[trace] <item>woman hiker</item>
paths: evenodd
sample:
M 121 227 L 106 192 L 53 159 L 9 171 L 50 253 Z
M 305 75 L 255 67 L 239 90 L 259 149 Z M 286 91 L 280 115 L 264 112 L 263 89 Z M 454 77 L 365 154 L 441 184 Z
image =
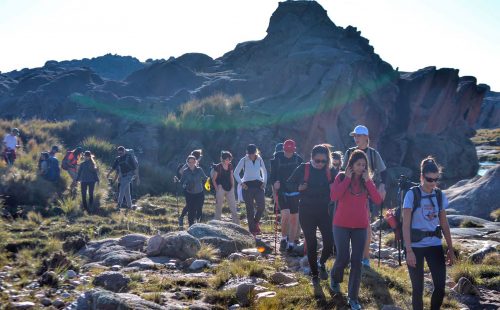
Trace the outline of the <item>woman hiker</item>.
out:
M 186 204 L 189 226 L 193 225 L 197 221 L 199 222 L 202 216 L 202 210 L 204 202 L 204 184 L 208 177 L 206 175 L 202 168 L 197 165 L 197 159 L 191 155 L 187 159 L 187 168 L 184 169 L 180 181 L 181 186 L 185 190 Z
M 94 192 L 95 184 L 99 182 L 98 169 L 95 161 L 90 151 L 84 151 L 84 162 L 80 164 L 77 174 L 76 179 L 77 182 L 80 182 L 81 187 L 82 203 L 83 207 L 88 213 L 92 213 L 93 209 L 94 196 Z M 89 196 L 88 205 L 87 202 L 87 190 Z
M 234 187 L 235 182 L 233 172 L 233 167 L 231 163 L 233 157 L 231 153 L 227 151 L 221 151 L 221 162 L 214 167 L 212 178 L 212 182 L 216 192 L 216 207 L 214 219 L 217 220 L 221 220 L 221 216 L 224 199 L 227 201 L 232 217 L 232 222 L 238 225 L 240 224 L 239 216 L 236 207 L 236 201 Z

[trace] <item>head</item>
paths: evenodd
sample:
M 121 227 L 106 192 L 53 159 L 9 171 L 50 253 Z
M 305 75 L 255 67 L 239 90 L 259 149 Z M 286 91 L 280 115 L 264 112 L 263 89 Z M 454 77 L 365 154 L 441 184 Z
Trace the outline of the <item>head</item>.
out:
M 83 149 L 80 147 L 76 147 L 78 148 L 75 148 L 74 153 L 77 157 L 78 156 L 83 152 Z
M 55 154 L 59 152 L 59 147 L 57 146 L 52 146 L 51 148 L 51 152 L 49 153 Z
M 47 152 L 42 152 L 41 154 L 41 158 L 42 160 L 46 160 L 49 159 L 49 153 Z
M 200 161 L 203 156 L 202 151 L 201 149 L 196 149 L 198 150 L 193 150 L 190 155 L 194 156 L 197 161 Z
M 288 139 L 290 140 L 286 140 L 283 145 L 283 150 L 286 157 L 292 157 L 296 150 L 296 144 L 294 140 Z
M 358 148 L 362 149 L 366 149 L 369 145 L 369 132 L 367 127 L 362 125 L 359 125 L 355 127 L 355 129 L 349 134 L 353 137 L 356 144 Z
M 350 167 L 353 171 L 354 175 L 359 176 L 361 176 L 365 171 L 369 169 L 367 163 L 368 165 L 368 161 L 367 156 L 363 151 L 359 150 L 354 150 L 356 151 L 352 152 L 348 161 L 347 167 Z
M 126 152 L 125 147 L 121 146 L 118 146 L 117 149 L 118 156 L 122 156 L 125 155 Z
M 188 166 L 190 169 L 194 169 L 196 167 L 197 161 L 196 157 L 192 155 L 190 155 L 189 157 L 188 155 L 186 162 Z
M 84 152 L 84 158 L 85 160 L 89 160 L 92 159 L 92 153 L 88 150 Z
M 11 135 L 15 136 L 19 136 L 20 132 L 18 128 L 12 128 L 11 133 Z
M 278 143 L 277 145 L 276 143 L 274 154 L 279 153 L 277 152 L 282 152 L 283 150 L 283 148 L 284 144 L 282 143 Z
M 422 187 L 427 191 L 432 191 L 432 189 L 436 188 L 441 175 L 442 170 L 433 157 L 429 156 L 422 161 L 420 171 L 421 169 L 421 174 L 420 179 Z
M 259 153 L 256 145 L 252 144 L 249 144 L 247 147 L 246 152 L 248 156 L 251 160 L 255 160 L 257 157 Z
M 321 169 L 325 167 L 330 168 L 332 160 L 331 159 L 331 152 L 328 146 L 324 144 L 320 144 L 313 147 L 311 154 L 311 160 L 316 168 Z
M 332 166 L 336 168 L 337 170 L 342 164 L 342 158 L 343 156 L 341 152 L 340 151 L 336 151 L 332 153 Z
M 231 162 L 233 157 L 231 153 L 228 151 L 222 151 L 221 154 L 221 163 L 226 164 L 232 163 Z

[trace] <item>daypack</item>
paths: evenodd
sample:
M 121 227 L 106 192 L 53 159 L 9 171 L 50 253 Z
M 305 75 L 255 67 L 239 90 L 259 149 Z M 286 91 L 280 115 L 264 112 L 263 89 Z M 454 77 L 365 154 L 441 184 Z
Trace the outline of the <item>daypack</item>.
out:
M 375 173 L 376 170 L 374 166 L 374 159 L 376 155 L 376 153 L 374 149 L 370 147 L 368 147 L 368 149 L 369 157 L 368 154 L 367 155 L 369 158 L 370 156 L 370 161 L 369 166 L 370 164 L 370 170 Z M 347 152 L 347 158 L 344 159 L 347 161 L 348 161 L 352 152 L 355 150 L 357 150 L 357 147 L 352 147 L 354 148 L 349 148 Z
M 52 157 L 53 158 L 49 158 L 47 162 L 48 163 L 48 167 L 46 175 L 46 179 L 50 181 L 55 182 L 59 180 L 60 176 L 60 171 L 57 159 Z
M 48 152 L 41 152 L 38 162 L 38 170 L 40 173 L 42 169 L 42 165 L 45 163 L 47 166 L 48 168 L 48 162 L 49 156 Z
M 130 157 L 134 162 L 135 163 L 131 166 L 135 166 L 135 169 L 137 169 L 139 165 L 139 162 L 137 158 L 133 149 L 126 149 L 126 154 L 130 155 Z
M 274 158 L 273 160 L 277 163 L 276 168 L 278 176 L 279 176 L 279 173 L 281 165 L 280 155 L 284 154 L 283 153 L 282 151 L 277 153 L 276 153 Z M 295 167 L 297 167 L 302 163 L 301 159 L 298 155 L 294 153 L 293 157 L 294 156 L 295 157 L 296 165 Z
M 412 219 L 414 213 L 419 206 L 420 208 L 421 202 L 421 197 L 422 199 L 421 192 L 419 186 L 415 186 L 409 189 L 413 192 L 414 197 L 413 202 L 412 215 Z M 438 203 L 438 213 L 439 211 L 440 213 L 443 208 L 443 198 L 442 191 L 438 188 L 437 188 L 433 191 L 435 191 L 435 195 L 433 194 L 425 197 L 429 197 L 431 200 L 432 205 L 433 203 L 431 198 L 435 196 Z
M 68 170 L 72 168 L 75 168 L 75 163 L 73 162 L 75 158 L 74 151 L 67 151 L 61 163 L 61 168 L 64 170 Z
M 309 162 L 305 164 L 304 179 L 304 183 L 307 183 L 309 179 L 310 175 L 310 169 L 311 163 Z M 327 166 L 326 171 L 326 173 L 329 184 L 330 183 L 332 182 L 332 176 L 331 171 Z
M 138 161 L 132 149 L 126 149 L 125 158 L 124 160 L 119 163 L 120 168 L 121 172 L 126 171 L 123 173 L 126 173 L 134 171 L 139 168 L 138 167 Z

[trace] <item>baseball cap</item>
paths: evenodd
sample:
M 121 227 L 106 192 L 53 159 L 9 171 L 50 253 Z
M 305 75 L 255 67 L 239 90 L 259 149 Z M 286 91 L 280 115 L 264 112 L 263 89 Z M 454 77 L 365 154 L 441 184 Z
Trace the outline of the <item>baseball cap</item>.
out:
M 296 142 L 290 139 L 284 142 L 284 144 L 283 148 L 285 152 L 294 152 L 296 149 Z
M 367 127 L 362 125 L 359 125 L 354 128 L 353 132 L 350 133 L 350 136 L 359 135 L 364 135 L 368 136 L 369 134 L 368 128 Z
M 283 150 L 283 145 L 285 144 L 281 143 L 277 143 L 279 144 L 276 144 L 274 153 L 276 154 L 276 153 L 284 151 Z

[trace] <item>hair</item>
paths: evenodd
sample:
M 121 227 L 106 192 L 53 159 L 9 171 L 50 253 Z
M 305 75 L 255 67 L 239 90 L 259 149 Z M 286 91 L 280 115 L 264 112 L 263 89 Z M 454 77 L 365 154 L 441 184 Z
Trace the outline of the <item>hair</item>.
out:
M 94 156 L 91 152 L 91 151 L 88 150 L 84 152 L 84 157 L 88 157 L 91 162 L 93 163 L 94 169 L 97 169 L 97 165 L 95 161 Z
M 83 152 L 83 149 L 80 147 L 75 148 L 72 152 L 74 153 L 74 154 L 78 156 L 79 155 Z
M 117 151 L 121 152 L 125 152 L 125 147 L 122 146 L 118 146 L 117 149 Z
M 332 153 L 332 159 L 336 159 L 340 160 L 342 166 L 343 159 L 343 155 L 342 152 L 338 151 L 336 151 Z
M 348 160 L 347 167 L 348 167 L 352 168 L 357 161 L 361 159 L 365 160 L 366 165 L 366 169 L 368 170 L 369 175 L 371 175 L 372 174 L 370 168 L 368 164 L 368 160 L 367 156 L 365 152 L 361 150 L 354 150 L 350 155 L 349 159 Z M 362 191 L 367 191 L 366 187 L 365 182 L 361 181 L 361 187 Z
M 249 156 L 250 155 L 249 151 L 251 150 L 248 150 L 252 148 L 255 147 L 255 153 L 252 152 L 251 154 L 256 154 L 254 155 L 260 156 L 260 151 L 256 145 L 252 144 L 251 144 L 247 146 L 246 152 Z
M 199 160 L 203 155 L 202 149 L 195 149 L 197 150 L 193 150 L 190 155 L 195 157 L 196 160 Z
M 327 165 L 328 169 L 332 167 L 332 154 L 330 148 L 331 146 L 327 144 L 321 144 L 314 146 L 311 152 L 311 159 L 315 156 L 319 154 L 323 154 L 326 156 L 327 160 Z
M 222 160 L 231 159 L 233 158 L 232 154 L 228 151 L 222 151 L 221 154 L 221 158 Z
M 440 173 L 442 172 L 442 168 L 438 165 L 434 157 L 430 156 L 429 156 L 422 160 L 420 167 L 421 173 L 421 175 L 425 175 L 427 173 Z
M 186 164 L 187 162 L 188 164 L 189 160 L 193 159 L 193 160 L 197 161 L 196 157 L 193 155 L 189 155 L 186 160 Z
M 41 158 L 42 160 L 46 160 L 48 159 L 50 155 L 49 156 L 49 152 L 43 151 L 45 152 L 41 152 Z

